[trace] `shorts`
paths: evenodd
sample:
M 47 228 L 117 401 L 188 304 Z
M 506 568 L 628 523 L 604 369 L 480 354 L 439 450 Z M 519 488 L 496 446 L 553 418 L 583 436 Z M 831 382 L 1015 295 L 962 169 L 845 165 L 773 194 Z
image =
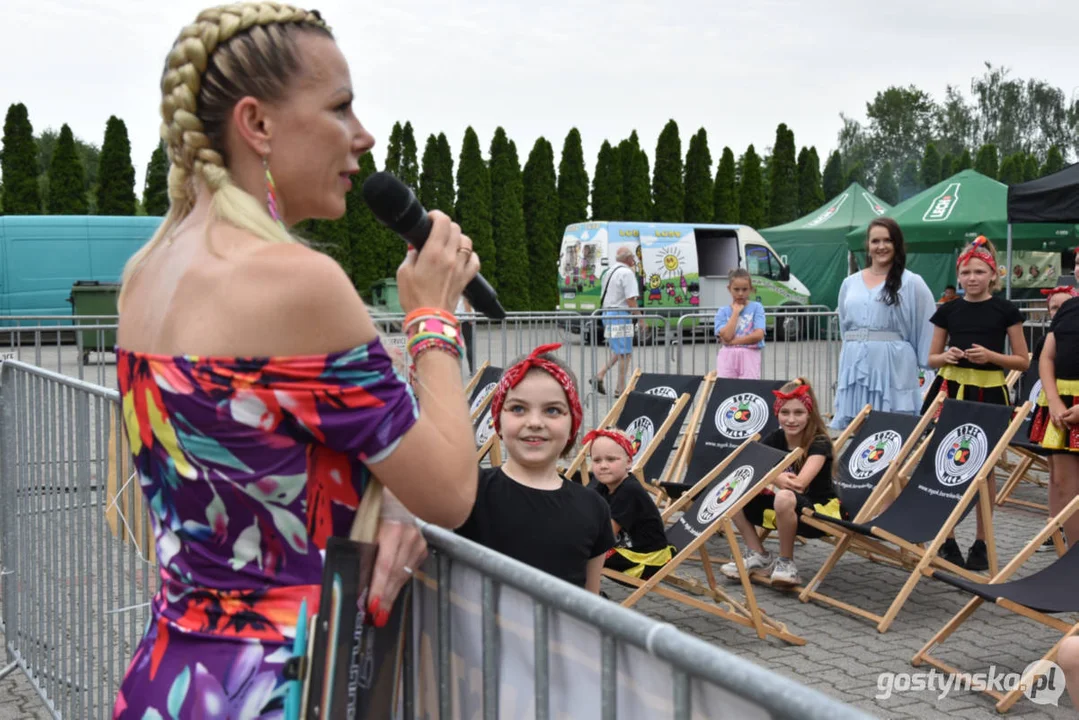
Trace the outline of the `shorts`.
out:
M 775 495 L 771 493 L 760 493 L 748 502 L 744 509 L 745 517 L 755 526 L 771 530 L 776 530 L 776 518 L 774 508 Z M 795 493 L 796 499 L 796 512 L 800 519 L 804 508 L 810 508 L 823 515 L 837 519 L 841 519 L 841 510 L 838 498 L 833 498 L 823 501 L 815 501 L 800 493 Z M 809 539 L 822 537 L 827 534 L 800 521 L 797 527 L 799 536 Z
M 749 346 L 721 346 L 717 352 L 716 361 L 717 374 L 718 378 L 759 380 L 761 376 L 761 348 Z
M 613 310 L 606 312 L 603 321 L 606 341 L 612 352 L 617 355 L 628 355 L 632 353 L 634 327 L 632 318 L 627 316 L 628 310 Z

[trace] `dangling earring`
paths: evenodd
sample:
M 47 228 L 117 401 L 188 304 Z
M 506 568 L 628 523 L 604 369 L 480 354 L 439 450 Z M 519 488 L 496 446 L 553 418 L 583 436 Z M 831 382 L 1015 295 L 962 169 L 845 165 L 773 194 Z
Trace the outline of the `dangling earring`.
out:
M 267 190 L 267 198 L 266 202 L 268 211 L 271 217 L 283 227 L 285 226 L 279 214 L 276 188 L 268 163 L 268 155 L 263 157 L 263 161 Z

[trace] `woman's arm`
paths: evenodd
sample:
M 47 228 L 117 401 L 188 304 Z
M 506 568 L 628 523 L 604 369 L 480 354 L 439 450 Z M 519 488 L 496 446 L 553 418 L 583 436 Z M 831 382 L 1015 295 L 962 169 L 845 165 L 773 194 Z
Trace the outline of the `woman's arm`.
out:
M 586 578 L 585 589 L 595 594 L 599 594 L 603 567 L 604 567 L 605 555 L 599 555 L 589 560 L 586 569 Z

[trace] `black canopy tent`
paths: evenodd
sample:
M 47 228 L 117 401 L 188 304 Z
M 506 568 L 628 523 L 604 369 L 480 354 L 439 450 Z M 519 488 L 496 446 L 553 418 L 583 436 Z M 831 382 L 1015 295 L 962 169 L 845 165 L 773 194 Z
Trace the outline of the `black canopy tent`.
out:
M 1010 269 L 1012 261 L 1012 223 L 1079 223 L 1079 163 L 1075 163 L 1053 174 L 1024 183 L 1010 186 L 1008 190 L 1007 211 L 1008 224 L 1007 241 L 1007 262 Z M 1007 293 L 1010 298 L 1011 274 L 1009 271 L 1007 281 Z

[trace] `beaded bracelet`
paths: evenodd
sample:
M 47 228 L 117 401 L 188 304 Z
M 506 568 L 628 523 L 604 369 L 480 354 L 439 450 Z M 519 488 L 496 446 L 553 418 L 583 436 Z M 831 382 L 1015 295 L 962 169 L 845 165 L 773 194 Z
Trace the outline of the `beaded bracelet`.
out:
M 440 308 L 421 307 L 407 313 L 404 320 L 404 324 L 406 328 L 418 320 L 432 318 L 441 320 L 449 324 L 456 326 L 458 325 L 458 320 L 453 314 Z
M 408 350 L 414 364 L 421 355 L 430 350 L 436 350 L 448 353 L 459 360 L 462 354 L 462 349 L 459 345 L 451 343 L 444 338 L 436 336 L 432 336 L 421 339 L 417 342 L 409 344 Z
M 434 334 L 443 336 L 455 342 L 459 342 L 460 334 L 457 324 L 448 322 L 441 318 L 430 316 L 422 316 L 415 319 L 405 327 L 405 333 L 410 338 L 418 334 Z

